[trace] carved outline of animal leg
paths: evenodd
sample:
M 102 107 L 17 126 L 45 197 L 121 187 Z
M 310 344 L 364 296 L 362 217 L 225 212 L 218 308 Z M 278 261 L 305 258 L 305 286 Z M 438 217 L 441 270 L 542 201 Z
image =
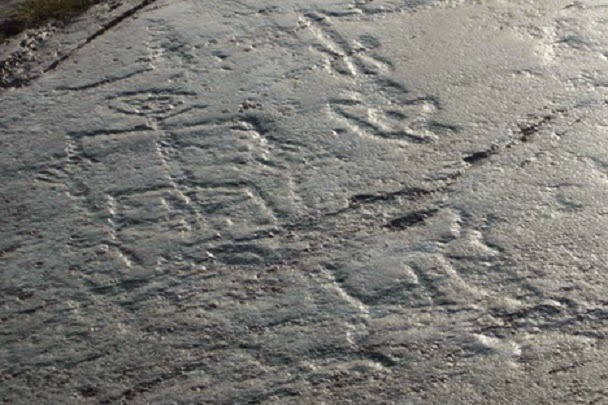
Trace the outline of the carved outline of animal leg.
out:
M 285 176 L 277 173 L 273 170 L 269 170 L 267 174 L 260 175 L 264 177 L 265 186 L 262 186 L 252 179 L 246 182 L 249 188 L 254 190 L 261 203 L 268 211 L 276 224 L 280 219 L 286 219 L 292 216 L 297 212 L 291 202 L 295 199 L 290 178 L 284 178 Z M 285 190 L 287 193 L 280 194 L 279 190 Z M 285 195 L 288 195 L 289 201 L 286 201 Z
M 139 265 L 148 269 L 154 268 L 157 273 L 163 273 L 167 268 L 167 264 L 194 266 L 193 262 L 184 259 L 180 249 L 175 252 L 160 251 L 156 250 L 150 261 L 150 254 L 143 258 L 142 254 L 128 248 L 121 244 L 120 231 L 132 229 L 140 224 L 140 219 L 131 219 L 126 215 L 127 211 L 121 211 L 119 207 L 120 201 L 127 199 L 131 203 L 152 198 L 160 198 L 160 204 L 156 206 L 161 208 L 160 221 L 142 221 L 143 224 L 154 224 L 161 227 L 161 233 L 155 236 L 160 238 L 161 245 L 167 240 L 163 235 L 172 235 L 176 229 L 183 234 L 180 237 L 180 246 L 191 246 L 198 242 L 191 239 L 186 239 L 185 233 L 191 230 L 182 213 L 183 201 L 174 202 L 177 198 L 174 188 L 170 185 L 165 186 L 127 192 L 116 195 L 115 206 L 116 239 L 122 252 L 130 254 L 129 258 L 134 258 L 139 261 Z M 185 215 L 186 219 L 192 215 Z
M 110 226 L 110 231 L 108 245 L 113 248 L 118 256 L 129 269 L 132 269 L 134 262 L 141 266 L 142 260 L 134 253 L 124 247 L 118 237 L 117 214 L 117 207 L 116 200 L 112 195 L 108 194 L 106 195 L 107 201 L 107 208 L 108 216 L 107 221 Z
M 68 197 L 85 218 L 94 219 L 95 205 L 90 203 L 97 198 L 83 180 L 77 179 L 78 173 L 77 168 L 80 162 L 86 162 L 92 164 L 84 155 L 80 139 L 71 134 L 66 134 L 66 151 L 67 161 L 64 169 L 66 174 L 66 193 Z M 101 246 L 113 249 L 115 254 L 123 263 L 126 269 L 131 269 L 135 263 L 139 263 L 138 259 L 134 258 L 130 251 L 122 249 L 121 245 L 117 242 L 116 235 L 115 219 L 114 200 L 109 194 L 105 194 L 106 202 L 106 207 L 109 215 L 107 223 L 107 235 L 105 240 L 100 240 Z
M 182 167 L 183 163 L 180 161 L 174 144 L 173 135 L 162 132 L 161 136 L 155 145 L 156 152 L 162 163 L 170 184 L 172 192 L 178 200 L 182 202 L 185 209 L 190 214 L 191 220 L 184 220 L 190 232 L 203 229 L 203 219 L 196 205 L 195 197 L 196 193 L 182 180 L 188 177 Z M 172 166 L 177 166 L 177 169 Z M 172 161 L 176 163 L 171 164 Z
M 263 179 L 264 183 L 271 183 L 271 186 L 263 187 L 252 179 L 248 182 L 250 187 L 256 190 L 272 214 L 275 220 L 280 217 L 287 218 L 293 215 L 298 211 L 295 203 L 296 197 L 293 191 L 293 179 L 288 175 L 288 171 L 278 165 L 274 164 L 270 158 L 272 154 L 272 149 L 268 147 L 269 142 L 262 132 L 254 127 L 250 125 L 248 131 L 252 133 L 254 139 L 263 146 L 262 151 L 258 156 L 253 156 L 254 161 L 260 165 L 261 170 L 255 172 Z M 286 190 L 283 194 L 277 193 L 277 190 Z M 285 197 L 287 193 L 289 195 L 287 202 Z
M 118 210 L 120 199 L 133 195 L 150 192 L 159 192 L 163 191 L 175 197 L 176 200 L 187 205 L 189 201 L 185 195 L 181 194 L 170 174 L 170 169 L 162 156 L 157 155 L 164 168 L 168 185 L 153 185 L 146 189 L 116 191 L 111 193 L 94 193 L 89 190 L 86 203 L 92 207 L 87 210 L 91 212 L 95 209 L 96 216 L 110 225 L 107 236 L 103 242 L 107 249 L 113 248 L 118 256 L 122 258 L 127 267 L 131 267 L 135 264 L 143 267 L 144 259 L 123 244 L 119 232 L 124 228 L 124 222 L 120 217 Z M 85 160 L 80 139 L 107 135 L 102 131 L 94 131 L 91 133 L 79 136 L 70 135 L 67 150 L 68 156 L 73 160 Z M 151 135 L 156 137 L 154 144 L 155 148 L 154 152 L 158 154 L 158 136 L 148 130 L 157 128 L 157 121 L 153 118 L 149 118 L 146 128 Z M 169 204 L 172 199 L 162 198 L 168 212 L 172 212 L 172 208 Z M 128 138 L 131 131 L 119 131 L 119 136 Z M 182 223 L 187 226 L 186 220 Z
M 257 194 L 264 202 L 264 204 L 272 214 L 273 218 L 288 218 L 298 212 L 297 196 L 295 194 L 293 184 L 293 180 L 289 173 L 288 168 L 284 167 L 279 163 L 274 162 L 271 158 L 273 154 L 273 141 L 268 138 L 265 134 L 266 131 L 254 116 L 250 116 L 236 122 L 233 120 L 227 120 L 221 124 L 226 125 L 232 130 L 241 131 L 249 135 L 252 145 L 258 145 L 257 149 L 257 154 L 253 152 L 251 158 L 259 167 L 252 169 L 252 173 L 256 175 L 253 178 L 249 176 L 243 180 L 251 189 L 255 190 Z M 264 183 L 271 182 L 271 186 L 264 187 L 256 181 L 257 178 L 262 179 Z M 288 199 L 285 198 L 285 194 L 279 195 L 276 191 L 281 189 L 286 190 L 288 195 Z

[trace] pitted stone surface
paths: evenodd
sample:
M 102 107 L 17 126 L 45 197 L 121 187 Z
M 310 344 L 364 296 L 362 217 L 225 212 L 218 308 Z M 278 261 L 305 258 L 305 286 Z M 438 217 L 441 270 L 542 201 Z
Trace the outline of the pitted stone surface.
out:
M 0 95 L 0 202 L 3 212 L 0 224 L 0 398 L 6 403 L 407 404 L 608 403 L 606 340 L 608 329 L 608 208 L 608 119 L 608 6 L 601 1 L 447 0 L 239 0 L 151 0 L 126 2 L 103 18 L 94 10 L 76 23 L 89 28 L 52 34 L 27 76 L 11 72 Z

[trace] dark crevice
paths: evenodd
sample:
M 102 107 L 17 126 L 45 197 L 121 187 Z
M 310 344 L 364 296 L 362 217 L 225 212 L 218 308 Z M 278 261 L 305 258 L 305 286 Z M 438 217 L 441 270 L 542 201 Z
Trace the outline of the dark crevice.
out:
M 463 162 L 464 161 L 469 164 L 474 165 L 478 164 L 486 160 L 491 156 L 497 152 L 494 150 L 485 150 L 487 151 L 482 151 L 473 153 L 463 158 Z
M 18 250 L 22 247 L 22 244 L 12 244 L 0 250 L 0 258 L 4 257 L 5 255 L 10 254 Z
M 556 117 L 552 114 L 543 117 L 538 121 L 534 123 L 530 124 L 522 124 L 518 125 L 519 129 L 519 134 L 521 135 L 519 139 L 520 141 L 525 143 L 530 141 L 532 136 L 540 131 L 544 126 L 552 121 Z
M 517 124 L 518 130 L 516 131 L 517 137 L 506 144 L 502 146 L 493 146 L 489 149 L 472 153 L 462 158 L 463 161 L 471 165 L 479 165 L 484 163 L 493 156 L 501 153 L 505 150 L 510 149 L 518 144 L 530 142 L 535 134 L 536 134 L 553 121 L 558 116 L 567 114 L 568 110 L 564 108 L 558 108 L 560 109 L 555 109 L 549 114 L 545 115 L 533 123 L 521 123 Z
M 436 208 L 432 208 L 430 209 L 420 210 L 411 212 L 403 216 L 393 219 L 384 227 L 394 230 L 403 230 L 413 226 L 419 225 L 436 214 L 440 210 Z
M 381 193 L 357 194 L 351 197 L 350 200 L 351 205 L 356 205 L 370 204 L 378 202 L 387 202 L 392 201 L 398 198 L 404 198 L 411 201 L 415 201 L 423 197 L 442 191 L 442 189 L 432 190 L 414 187 L 391 192 Z
M 363 353 L 364 357 L 368 359 L 383 365 L 383 366 L 388 368 L 391 367 L 395 366 L 399 363 L 398 362 L 389 356 L 379 352 L 373 351 L 375 352 L 366 351 L 364 352 Z

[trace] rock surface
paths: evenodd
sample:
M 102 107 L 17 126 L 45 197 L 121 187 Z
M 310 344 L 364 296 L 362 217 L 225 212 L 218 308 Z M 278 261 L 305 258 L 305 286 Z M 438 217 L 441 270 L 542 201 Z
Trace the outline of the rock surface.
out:
M 406 404 L 543 404 L 608 403 L 608 249 L 608 114 L 608 6 L 604 1 L 448 0 L 151 0 L 126 2 L 104 17 L 92 12 L 67 31 L 46 42 L 35 73 L 6 83 L 0 98 L 0 269 L 0 397 L 5 403 Z

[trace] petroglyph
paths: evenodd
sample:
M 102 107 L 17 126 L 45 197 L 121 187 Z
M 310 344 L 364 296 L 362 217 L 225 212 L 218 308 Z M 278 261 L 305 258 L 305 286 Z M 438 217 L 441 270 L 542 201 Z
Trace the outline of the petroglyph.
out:
M 173 150 L 175 163 L 182 166 L 184 174 L 184 182 L 192 186 L 221 189 L 234 188 L 237 195 L 241 195 L 240 199 L 255 201 L 269 213 L 265 215 L 272 222 L 273 217 L 287 217 L 297 213 L 297 199 L 291 187 L 290 177 L 281 168 L 285 164 L 276 159 L 273 153 L 274 145 L 252 125 L 246 122 L 229 122 L 200 126 L 178 131 L 172 131 Z M 274 193 L 278 188 L 282 193 Z
M 326 69 L 330 75 L 344 76 L 352 82 L 344 86 L 348 88 L 340 98 L 330 100 L 329 107 L 331 113 L 359 135 L 417 143 L 430 142 L 457 130 L 454 126 L 441 123 L 433 119 L 439 108 L 439 102 L 432 96 L 413 97 L 405 86 L 392 79 L 391 75 L 395 67 L 384 58 L 374 53 L 374 49 L 382 47 L 381 41 L 372 35 L 364 34 L 352 42 L 344 38 L 332 27 L 331 18 L 323 15 L 309 14 L 302 21 L 299 33 L 312 33 L 312 43 L 314 48 L 324 55 Z
M 561 2 L 438 0 L 338 0 L 138 1 L 104 3 L 67 26 L 25 36 L 0 48 L 13 56 L 0 63 L 1 82 L 13 88 L 1 92 L 0 137 L 0 269 L 0 402 L 13 403 L 410 403 L 565 403 L 604 401 L 608 309 L 606 303 L 608 164 L 606 160 L 606 6 L 599 1 Z M 98 12 L 115 6 L 105 18 Z
M 195 93 L 184 91 L 177 91 L 173 89 L 151 89 L 146 91 L 128 92 L 121 94 L 117 97 L 112 97 L 109 101 L 109 108 L 117 112 L 129 115 L 135 115 L 161 121 L 183 112 L 191 106 L 196 95 Z

